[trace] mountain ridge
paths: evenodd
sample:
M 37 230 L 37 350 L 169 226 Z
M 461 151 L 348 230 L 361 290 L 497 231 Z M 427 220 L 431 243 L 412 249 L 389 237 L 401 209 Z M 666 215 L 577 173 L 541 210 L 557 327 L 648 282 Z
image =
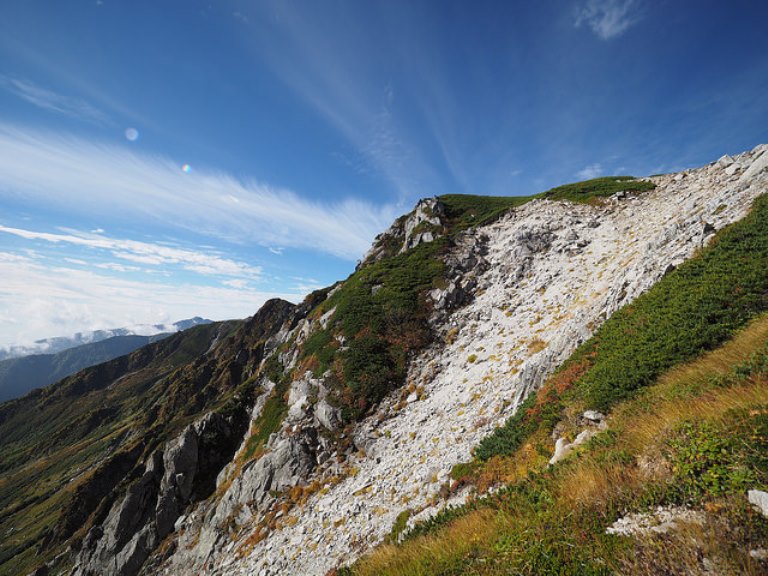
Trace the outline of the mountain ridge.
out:
M 95 407 L 130 390 L 154 393 L 129 413 L 133 437 L 122 419 L 100 409 L 77 416 L 78 425 L 119 447 L 105 463 L 86 465 L 87 475 L 113 465 L 102 489 L 87 478 L 71 479 L 80 491 L 67 510 L 83 509 L 76 530 L 64 511 L 55 527 L 43 529 L 44 540 L 29 535 L 23 550 L 0 548 L 0 570 L 30 565 L 29 551 L 36 549 L 56 574 L 74 568 L 74 574 L 191 573 L 322 574 L 354 560 L 384 538 L 408 511 L 417 521 L 470 497 L 468 492 L 444 493 L 454 466 L 469 459 L 475 446 L 511 415 L 548 376 L 616 310 L 625 306 L 710 243 L 717 231 L 741 219 L 766 187 L 766 145 L 699 169 L 650 178 L 633 191 L 632 180 L 609 178 L 583 186 L 562 187 L 533 199 L 450 197 L 424 200 L 380 236 L 356 272 L 345 281 L 312 294 L 299 306 L 272 301 L 248 321 L 197 329 L 198 341 L 187 353 L 154 371 L 145 384 L 128 365 L 91 369 L 52 387 L 51 393 L 0 405 L 0 430 L 34 406 L 55 406 L 55 396 L 92 398 Z M 24 509 L 0 487 L 0 520 L 22 522 Z M 4 470 L 14 470 L 25 454 L 18 434 L 0 442 L 0 454 L 15 455 Z M 169 359 L 186 339 L 178 336 L 166 349 Z M 30 502 L 49 502 L 52 496 L 30 493 Z M 88 492 L 102 495 L 84 507 Z

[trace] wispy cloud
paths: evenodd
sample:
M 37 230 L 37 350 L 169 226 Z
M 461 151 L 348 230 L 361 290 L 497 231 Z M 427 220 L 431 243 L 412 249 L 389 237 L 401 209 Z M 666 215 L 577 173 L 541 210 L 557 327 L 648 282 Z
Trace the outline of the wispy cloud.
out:
M 587 0 L 578 7 L 576 13 L 575 24 L 576 28 L 584 25 L 588 26 L 597 36 L 604 40 L 609 40 L 622 34 L 641 19 L 641 15 L 637 0 Z
M 65 95 L 43 88 L 32 82 L 0 74 L 0 86 L 24 100 L 40 108 L 84 121 L 96 124 L 111 124 L 109 117 L 100 110 L 82 99 Z
M 0 252 L 0 277 L 4 278 L 0 285 L 0 324 L 0 346 L 22 344 L 46 337 L 71 334 L 80 331 L 143 324 L 165 323 L 197 315 L 215 319 L 242 318 L 253 314 L 269 298 L 280 297 L 296 302 L 303 296 L 299 292 L 280 294 L 255 290 L 244 285 L 210 286 L 164 282 L 139 281 L 61 265 L 53 269 L 32 259 L 12 254 L 5 256 Z M 185 298 L 178 298 L 181 291 Z
M 222 282 L 223 285 L 238 289 L 243 289 L 248 285 L 248 281 L 241 279 L 232 279 L 223 281 Z
M 599 163 L 594 163 L 596 164 L 589 165 L 584 168 L 576 173 L 576 175 L 579 179 L 586 180 L 595 178 L 599 176 L 603 173 L 603 166 Z
M 136 266 L 130 266 L 112 262 L 105 262 L 103 263 L 97 263 L 93 264 L 94 267 L 102 269 L 115 271 L 120 272 L 136 272 L 141 270 L 141 268 Z
M 261 11 L 259 17 L 250 19 L 261 26 L 250 38 L 256 48 L 257 56 L 269 65 L 277 77 L 303 99 L 350 143 L 370 172 L 377 174 L 391 184 L 401 200 L 422 196 L 434 178 L 434 172 L 418 147 L 411 143 L 406 125 L 393 113 L 397 100 L 397 91 L 389 81 L 369 73 L 378 57 L 370 52 L 370 44 L 352 19 L 351 10 L 324 7 L 317 9 L 300 8 L 288 2 L 264 2 L 254 4 L 252 9 Z M 361 163 L 354 156 L 348 163 L 356 166 Z
M 124 148 L 76 138 L 0 124 L 0 198 L 22 196 L 27 200 L 88 216 L 100 221 L 114 220 L 116 214 L 124 220 L 142 223 L 151 222 L 232 242 L 317 250 L 351 260 L 359 258 L 369 246 L 374 236 L 389 225 L 396 214 L 394 205 L 379 206 L 353 199 L 332 203 L 321 203 L 305 199 L 288 190 L 277 188 L 252 180 L 240 180 L 228 174 L 202 168 L 185 174 L 177 164 L 166 157 L 135 153 Z M 121 250 L 121 258 L 150 263 L 150 259 L 166 257 L 155 251 L 143 252 L 133 244 L 131 250 Z M 105 242 L 100 235 L 94 235 L 88 242 Z M 72 242 L 85 242 L 85 235 L 79 235 Z M 110 244 L 109 248 L 120 252 L 120 246 Z
M 62 234 L 32 231 L 0 225 L 0 232 L 14 235 L 29 240 L 41 240 L 53 243 L 64 243 L 109 251 L 114 257 L 142 264 L 161 266 L 177 265 L 185 270 L 205 275 L 220 275 L 257 278 L 261 273 L 261 268 L 224 258 L 214 254 L 125 239 L 115 239 L 100 235 L 75 231 L 68 234 Z M 131 271 L 128 267 L 117 264 L 108 264 L 101 267 L 118 271 Z M 77 264 L 88 264 L 84 261 L 70 258 L 69 262 Z

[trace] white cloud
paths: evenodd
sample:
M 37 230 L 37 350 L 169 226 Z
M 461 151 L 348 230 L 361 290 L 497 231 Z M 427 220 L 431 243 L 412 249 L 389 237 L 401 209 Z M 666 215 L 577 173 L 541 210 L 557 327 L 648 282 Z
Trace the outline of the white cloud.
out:
M 269 298 L 280 297 L 296 302 L 304 295 L 300 293 L 275 294 L 245 288 L 206 286 L 168 282 L 141 282 L 92 271 L 61 266 L 53 269 L 17 255 L 6 258 L 0 253 L 0 320 L 0 346 L 27 344 L 42 338 L 90 330 L 112 328 L 141 324 L 165 323 L 198 315 L 214 319 L 241 318 L 251 315 Z
M 577 177 L 582 180 L 587 180 L 595 178 L 599 176 L 603 173 L 603 169 L 601 163 L 595 163 L 584 168 L 576 173 Z
M 105 263 L 99 263 L 93 264 L 94 267 L 102 269 L 115 271 L 122 272 L 133 272 L 140 271 L 141 268 L 134 266 L 128 266 L 117 263 L 107 262 Z
M 53 243 L 66 243 L 90 248 L 107 250 L 115 257 L 138 263 L 152 265 L 178 265 L 186 270 L 206 275 L 220 275 L 257 277 L 262 273 L 260 268 L 208 253 L 125 239 L 114 239 L 99 235 L 74 231 L 67 234 L 60 234 L 32 231 L 0 225 L 0 232 L 11 234 L 29 240 L 41 240 Z M 69 260 L 77 264 L 86 262 Z
M 248 283 L 246 280 L 240 279 L 231 279 L 229 280 L 222 281 L 223 285 L 238 289 L 242 289 L 246 287 Z
M 99 124 L 106 124 L 110 123 L 109 117 L 101 111 L 82 99 L 66 96 L 41 87 L 29 81 L 15 78 L 0 74 L 0 86 L 24 100 L 40 108 L 92 123 Z
M 69 263 L 74 264 L 81 266 L 87 266 L 88 262 L 82 259 L 70 258 L 66 257 L 68 258 L 64 258 L 64 262 L 65 261 Z
M 588 0 L 579 7 L 576 13 L 575 27 L 586 25 L 599 37 L 605 41 L 619 36 L 641 19 L 637 0 Z
M 0 124 L 0 197 L 24 198 L 28 201 L 106 221 L 117 217 L 137 223 L 152 222 L 234 242 L 318 250 L 350 260 L 360 258 L 376 234 L 387 227 L 397 214 L 393 205 L 378 206 L 352 199 L 334 203 L 323 203 L 307 200 L 288 190 L 273 187 L 251 180 L 244 181 L 222 172 L 200 168 L 189 174 L 179 172 L 178 163 L 164 157 L 136 153 L 122 147 Z M 134 257 L 156 258 L 157 253 L 144 254 L 131 249 Z

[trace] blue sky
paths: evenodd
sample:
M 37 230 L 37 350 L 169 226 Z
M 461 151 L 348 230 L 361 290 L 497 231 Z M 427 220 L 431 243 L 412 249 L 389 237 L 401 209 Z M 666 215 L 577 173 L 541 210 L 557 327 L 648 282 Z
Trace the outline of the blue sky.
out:
M 218 319 L 249 316 L 271 295 L 296 300 L 349 274 L 376 234 L 422 197 L 446 193 L 515 195 L 535 193 L 566 182 L 607 174 L 647 175 L 697 165 L 768 142 L 768 4 L 761 1 L 651 0 L 557 0 L 537 2 L 364 1 L 79 1 L 5 0 L 0 7 L 0 330 L 0 346 L 82 330 L 167 321 L 198 315 Z

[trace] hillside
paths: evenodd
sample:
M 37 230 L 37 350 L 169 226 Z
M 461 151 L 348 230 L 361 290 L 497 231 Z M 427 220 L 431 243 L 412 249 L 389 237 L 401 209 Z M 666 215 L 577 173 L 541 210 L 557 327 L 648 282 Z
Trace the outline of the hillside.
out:
M 36 388 L 42 388 L 76 372 L 84 368 L 99 364 L 129 353 L 150 343 L 169 336 L 169 333 L 155 336 L 139 336 L 135 335 L 117 336 L 96 342 L 71 348 L 55 354 L 38 354 L 9 359 L 0 361 L 0 402 L 21 396 Z
M 176 552 L 166 567 L 173 573 L 183 573 L 208 563 L 222 573 L 280 573 L 285 570 L 317 575 L 350 561 L 387 536 L 405 512 L 419 517 L 443 506 L 463 502 L 469 494 L 452 495 L 446 488 L 454 465 L 470 460 L 474 448 L 493 430 L 512 415 L 521 402 L 614 312 L 626 305 L 707 245 L 717 231 L 747 215 L 753 200 L 765 191 L 767 157 L 760 150 L 694 170 L 652 178 L 655 189 L 624 194 L 617 191 L 607 202 L 587 196 L 575 204 L 536 198 L 507 212 L 490 210 L 488 204 L 457 218 L 448 206 L 423 202 L 411 216 L 403 219 L 382 236 L 367 260 L 393 253 L 395 258 L 419 257 L 417 250 L 435 250 L 445 267 L 428 292 L 431 309 L 427 321 L 434 331 L 434 340 L 419 351 L 411 351 L 402 389 L 393 391 L 358 424 L 343 431 L 352 444 L 340 460 L 317 458 L 320 463 L 308 474 L 309 464 L 290 470 L 286 483 L 273 488 L 283 496 L 268 498 L 253 490 L 266 469 L 257 465 L 244 469 L 212 512 L 206 503 L 186 519 Z M 308 390 L 306 394 L 289 394 L 288 403 L 297 406 L 284 424 L 288 429 L 307 427 L 312 408 L 297 409 L 323 382 L 312 376 L 291 386 Z M 401 252 L 415 232 L 440 233 L 439 216 L 445 224 L 462 223 L 460 230 Z M 368 291 L 380 294 L 388 287 L 375 276 L 366 283 Z M 333 307 L 321 309 L 313 329 L 321 328 Z M 482 219 L 484 213 L 497 217 L 483 225 Z M 301 490 L 290 490 L 292 483 L 306 486 Z M 268 447 L 278 451 L 280 438 Z
M 513 566 L 518 573 L 620 573 L 635 557 L 654 573 L 654 539 L 630 543 L 603 532 L 623 515 L 647 512 L 651 506 L 726 509 L 746 487 L 765 488 L 763 435 L 765 314 L 768 309 L 768 146 L 692 170 L 640 180 L 616 176 L 563 186 L 530 198 L 447 196 L 423 200 L 381 235 L 350 278 L 310 295 L 299 307 L 273 300 L 247 321 L 197 327 L 71 377 L 28 397 L 0 405 L 0 530 L 8 536 L 0 546 L 0 574 L 21 574 L 46 561 L 50 573 L 97 574 L 323 574 L 336 569 L 364 574 L 499 574 Z M 741 499 L 745 519 L 738 546 L 757 546 L 766 527 Z M 583 458 L 567 458 L 548 468 L 556 443 L 562 456 L 579 437 Z M 756 448 L 727 443 L 748 433 Z M 670 537 L 682 557 L 696 548 Z M 699 477 L 700 451 L 709 456 Z M 652 481 L 636 472 L 646 465 Z M 738 526 L 726 513 L 723 526 Z M 664 458 L 645 458 L 652 448 Z

